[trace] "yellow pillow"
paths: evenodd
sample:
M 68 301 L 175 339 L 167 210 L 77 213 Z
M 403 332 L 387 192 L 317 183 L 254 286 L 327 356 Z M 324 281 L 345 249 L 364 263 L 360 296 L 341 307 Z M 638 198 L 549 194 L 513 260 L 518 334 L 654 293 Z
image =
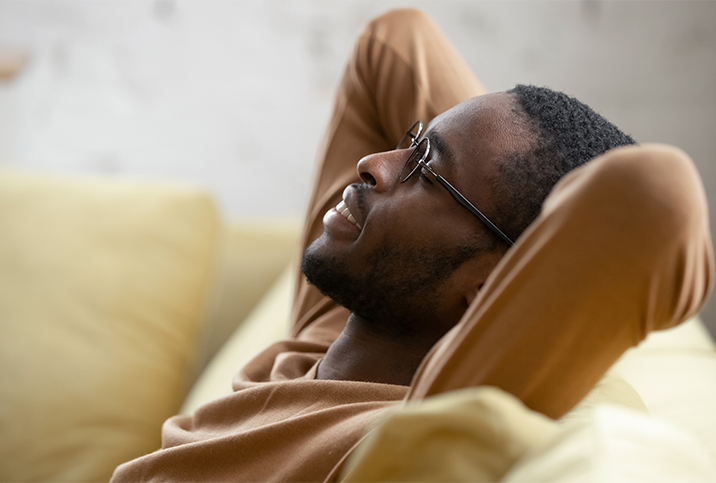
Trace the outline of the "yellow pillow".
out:
M 185 388 L 186 372 L 195 347 L 195 337 L 203 318 L 208 286 L 213 273 L 219 224 L 215 207 L 207 195 L 193 189 L 164 184 L 94 179 L 73 180 L 0 172 L 0 432 L 0 481 L 107 481 L 116 465 L 159 447 L 161 423 L 178 410 Z
M 713 481 L 716 472 L 707 452 L 693 435 L 673 425 L 651 419 L 643 410 L 643 404 L 627 383 L 615 375 L 609 375 L 584 399 L 589 401 L 568 418 L 557 422 L 529 409 L 511 394 L 493 387 L 484 386 L 445 393 L 388 413 L 359 445 L 344 469 L 342 482 L 404 481 L 410 482 L 457 481 L 473 482 L 650 481 Z
M 701 321 L 696 317 L 674 328 L 653 333 L 639 346 L 628 351 L 616 364 L 615 368 L 626 381 L 638 391 L 653 417 L 665 420 L 693 433 L 716 461 L 716 418 L 714 411 L 716 400 L 716 346 Z
M 486 386 L 449 392 L 389 412 L 364 439 L 349 460 L 344 472 L 343 482 L 395 481 L 456 481 L 489 482 L 500 481 L 513 465 L 535 449 L 547 444 L 552 438 L 576 424 L 584 424 L 592 418 L 595 411 L 607 404 L 616 405 L 648 414 L 643 402 L 634 389 L 614 372 L 605 376 L 580 404 L 557 422 L 529 409 L 514 396 L 497 388 Z
M 343 470 L 342 482 L 370 482 L 387 481 L 420 482 L 459 481 L 474 482 L 497 482 L 528 451 L 550 440 L 558 431 L 558 425 L 546 416 L 528 409 L 513 395 L 494 387 L 483 386 L 454 391 L 431 397 L 419 403 L 412 403 L 386 414 L 379 423 L 361 442 Z
M 706 450 L 692 434 L 685 430 L 669 423 L 623 407 L 604 405 L 596 408 L 586 420 L 572 422 L 561 426 L 559 431 L 553 438 L 525 453 L 523 457 L 501 480 L 506 483 L 569 482 L 638 482 L 661 483 L 684 482 L 716 482 L 716 469 Z
M 558 420 L 559 425 L 569 424 L 575 421 L 585 420 L 589 418 L 591 413 L 598 407 L 606 404 L 625 407 L 649 415 L 647 407 L 637 391 L 613 369 L 607 373 L 579 404 Z

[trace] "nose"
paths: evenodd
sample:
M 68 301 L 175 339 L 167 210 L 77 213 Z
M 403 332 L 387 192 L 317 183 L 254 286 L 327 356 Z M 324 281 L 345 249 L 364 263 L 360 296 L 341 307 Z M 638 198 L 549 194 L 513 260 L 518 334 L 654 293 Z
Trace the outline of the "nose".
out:
M 357 171 L 362 181 L 374 187 L 379 191 L 384 191 L 389 189 L 396 183 L 400 171 L 407 158 L 407 150 L 403 149 L 377 153 L 365 156 L 357 163 Z

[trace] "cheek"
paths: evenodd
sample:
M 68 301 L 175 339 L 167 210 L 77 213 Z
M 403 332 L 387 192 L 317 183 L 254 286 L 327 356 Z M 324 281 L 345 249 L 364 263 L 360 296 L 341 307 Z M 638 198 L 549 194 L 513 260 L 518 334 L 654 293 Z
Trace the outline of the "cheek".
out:
M 403 206 L 401 210 L 381 213 L 381 228 L 385 228 L 376 236 L 370 238 L 372 247 L 382 243 L 387 243 L 409 247 L 446 247 L 463 245 L 466 239 L 473 239 L 472 231 L 473 221 L 469 212 L 462 213 L 463 209 L 453 200 L 449 199 L 455 206 L 446 203 L 442 200 L 423 199 L 418 202 L 409 205 Z M 365 232 L 367 242 L 369 233 Z
M 377 197 L 369 201 L 370 210 L 366 222 L 358 239 L 343 248 L 348 256 L 346 260 L 355 270 L 360 270 L 361 264 L 387 246 L 408 250 L 415 248 L 428 248 L 441 249 L 448 247 L 464 246 L 467 240 L 474 239 L 475 218 L 446 193 L 439 192 L 444 188 L 438 186 L 410 186 L 406 184 L 404 189 L 400 189 L 389 198 Z
M 413 196 L 375 207 L 371 214 L 371 222 L 363 234 L 366 242 L 374 243 L 377 239 L 388 243 L 403 242 L 429 242 L 437 223 L 443 218 L 436 203 L 428 201 L 423 197 Z

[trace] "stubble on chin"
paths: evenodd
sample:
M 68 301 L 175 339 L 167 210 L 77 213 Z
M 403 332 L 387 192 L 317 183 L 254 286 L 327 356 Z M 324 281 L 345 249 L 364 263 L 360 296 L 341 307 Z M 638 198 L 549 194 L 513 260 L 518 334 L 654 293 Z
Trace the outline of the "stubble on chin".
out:
M 422 325 L 433 325 L 437 316 L 436 309 L 442 293 L 441 284 L 463 263 L 475 253 L 471 248 L 460 247 L 456 250 L 438 249 L 434 247 L 414 247 L 409 250 L 397 248 L 389 243 L 384 243 L 367 256 L 360 273 L 348 265 L 346 261 L 335 256 L 320 254 L 320 243 L 315 242 L 304 251 L 302 262 L 302 270 L 308 281 L 324 294 L 352 312 L 370 325 L 371 329 L 392 337 L 405 337 Z

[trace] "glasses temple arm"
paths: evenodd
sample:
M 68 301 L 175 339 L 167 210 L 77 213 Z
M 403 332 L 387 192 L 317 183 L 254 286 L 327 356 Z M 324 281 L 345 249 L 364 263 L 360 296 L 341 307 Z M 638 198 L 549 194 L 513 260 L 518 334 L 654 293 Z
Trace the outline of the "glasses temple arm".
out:
M 438 181 L 444 186 L 455 200 L 480 219 L 485 225 L 510 246 L 514 246 L 514 242 L 491 221 L 479 210 L 471 203 L 456 189 L 446 180 L 441 176 L 433 173 Z

